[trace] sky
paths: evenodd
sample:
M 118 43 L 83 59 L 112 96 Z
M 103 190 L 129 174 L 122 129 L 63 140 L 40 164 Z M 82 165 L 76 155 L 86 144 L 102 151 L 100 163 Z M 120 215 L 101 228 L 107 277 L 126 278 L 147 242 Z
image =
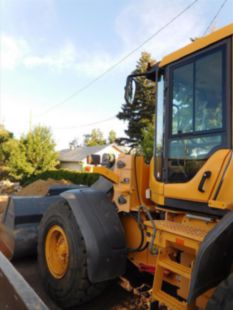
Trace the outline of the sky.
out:
M 99 128 L 107 138 L 109 130 L 115 130 L 118 136 L 122 136 L 127 125 L 115 117 L 124 102 L 124 88 L 126 77 L 134 69 L 142 51 L 150 52 L 154 59 L 159 60 L 167 54 L 189 43 L 191 38 L 202 36 L 210 22 L 216 14 L 224 0 L 199 0 L 186 12 L 113 70 L 95 82 L 91 82 L 130 52 L 137 47 L 192 2 L 192 0 L 0 0 L 0 122 L 18 138 L 32 128 L 39 124 L 50 127 L 58 149 L 67 148 L 70 142 L 75 138 L 82 144 L 84 134 L 90 133 L 93 128 Z M 233 22 L 233 0 L 228 0 L 211 28 L 217 29 Z M 77 94 L 89 82 L 91 86 Z

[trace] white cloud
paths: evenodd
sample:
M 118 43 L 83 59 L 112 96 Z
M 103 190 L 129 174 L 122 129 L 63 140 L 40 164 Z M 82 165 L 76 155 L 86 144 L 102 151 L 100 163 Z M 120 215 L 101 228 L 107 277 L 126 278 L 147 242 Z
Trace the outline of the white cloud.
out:
M 74 71 L 78 74 L 84 74 L 85 76 L 92 77 L 96 76 L 107 69 L 111 65 L 113 64 L 114 60 L 110 55 L 104 52 L 95 52 L 93 54 L 84 50 L 77 50 L 73 44 L 70 42 L 65 44 L 62 48 L 55 53 L 50 55 L 40 56 L 30 56 L 24 59 L 23 63 L 29 68 L 37 67 L 41 66 L 45 66 L 53 70 L 61 72 L 68 69 Z
M 40 67 L 44 67 L 50 70 L 56 71 L 60 73 L 66 70 L 72 70 L 77 73 L 90 77 L 94 77 L 109 68 L 115 61 L 111 55 L 103 51 L 98 52 L 94 51 L 93 53 L 85 50 L 78 50 L 71 41 L 66 42 L 53 53 L 36 53 L 27 41 L 23 39 L 19 39 L 15 37 L 3 34 L 1 37 L 1 68 L 7 70 L 16 68 L 21 65 L 29 69 Z
M 89 53 L 89 54 L 86 53 L 81 56 L 78 61 L 75 68 L 76 68 L 77 72 L 82 73 L 88 76 L 96 76 L 102 73 L 115 63 L 116 59 L 109 54 L 104 52 L 98 52 L 100 53 L 93 54 L 93 55 Z
M 0 67 L 4 69 L 14 69 L 22 60 L 29 51 L 29 47 L 27 43 L 24 39 L 19 38 L 17 39 L 8 35 L 2 34 L 0 40 Z
M 23 63 L 26 67 L 33 68 L 31 67 L 45 66 L 49 67 L 51 69 L 61 71 L 65 69 L 72 68 L 75 62 L 77 57 L 76 52 L 76 50 L 74 46 L 71 42 L 67 42 L 66 44 L 55 53 L 50 55 L 45 55 L 39 56 L 35 55 L 31 55 L 23 59 Z

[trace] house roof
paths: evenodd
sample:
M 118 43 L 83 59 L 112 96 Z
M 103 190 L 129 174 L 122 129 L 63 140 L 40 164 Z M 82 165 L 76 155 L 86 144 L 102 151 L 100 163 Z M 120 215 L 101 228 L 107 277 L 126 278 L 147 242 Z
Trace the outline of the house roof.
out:
M 110 146 L 111 146 L 117 149 L 118 151 L 123 153 L 123 151 L 117 146 L 113 144 L 114 145 L 109 144 L 111 145 L 101 145 L 86 147 L 87 146 L 82 147 L 78 147 L 74 149 L 65 149 L 60 151 L 59 154 L 59 160 L 63 162 L 78 162 L 83 160 L 88 156 L 92 154 L 98 153 L 100 151 Z

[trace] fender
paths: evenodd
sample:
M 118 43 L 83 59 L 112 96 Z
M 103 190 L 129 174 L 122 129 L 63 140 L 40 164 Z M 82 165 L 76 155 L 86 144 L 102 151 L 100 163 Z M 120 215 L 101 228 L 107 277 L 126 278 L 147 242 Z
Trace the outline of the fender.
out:
M 84 188 L 82 189 L 72 190 L 64 192 L 61 195 L 68 203 L 74 215 L 83 237 L 86 245 L 87 255 L 87 263 L 88 275 L 91 282 L 96 283 L 112 279 L 121 275 L 125 272 L 127 255 L 126 250 L 124 231 L 117 213 L 117 210 L 114 204 L 103 191 L 99 191 L 92 188 Z
M 192 273 L 190 288 L 188 299 L 188 303 L 191 303 L 196 298 L 207 290 L 216 286 L 229 275 L 231 271 L 231 267 L 233 260 L 233 249 L 232 245 L 233 233 L 233 210 L 225 215 L 213 229 L 207 234 L 202 243 L 198 252 Z

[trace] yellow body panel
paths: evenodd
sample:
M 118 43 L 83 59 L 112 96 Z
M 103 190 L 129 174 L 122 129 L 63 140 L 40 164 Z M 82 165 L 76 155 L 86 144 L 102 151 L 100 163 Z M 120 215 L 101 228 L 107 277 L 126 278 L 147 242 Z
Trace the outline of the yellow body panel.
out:
M 154 175 L 154 160 L 151 161 L 150 170 L 150 180 L 151 200 L 160 205 L 164 205 L 164 198 L 171 198 L 185 200 L 201 202 L 207 203 L 214 192 L 218 183 L 220 180 L 221 172 L 223 171 L 227 161 L 227 159 L 230 155 L 230 150 L 225 150 L 220 150 L 213 154 L 193 178 L 189 182 L 181 183 L 166 184 L 157 181 Z M 200 182 L 205 171 L 211 171 L 211 175 L 210 179 L 206 180 L 205 187 L 204 186 L 205 193 L 198 192 L 198 186 Z
M 146 198 L 146 191 L 149 187 L 149 183 L 150 175 L 149 166 L 144 162 L 144 158 L 141 156 L 135 156 L 126 154 L 122 154 L 118 159 L 118 163 L 120 162 L 124 164 L 124 167 L 119 167 L 117 163 L 115 167 L 113 173 L 118 176 L 118 183 L 114 184 L 114 195 L 113 200 L 116 204 L 119 210 L 120 211 L 129 212 L 133 210 L 137 211 L 141 204 L 148 205 L 152 205 L 152 202 Z M 122 197 L 123 197 L 126 203 L 121 203 Z
M 222 185 L 216 199 L 216 206 L 224 209 L 226 208 L 231 209 L 233 208 L 233 190 L 232 192 L 233 184 L 233 156 L 232 152 L 231 152 L 229 160 L 228 165 L 226 168 L 225 172 L 222 176 L 221 178 L 222 182 Z M 213 204 L 212 207 L 215 207 Z M 221 202 L 222 204 L 222 205 L 220 204 Z
M 150 178 L 149 183 L 151 194 L 151 200 L 157 204 L 160 205 L 164 205 L 164 183 L 157 181 L 154 175 L 154 159 L 152 159 L 150 165 Z
M 231 24 L 227 26 L 204 37 L 199 38 L 193 42 L 186 46 L 170 54 L 163 58 L 159 64 L 160 67 L 163 67 L 175 61 L 182 59 L 182 58 L 200 50 L 223 39 L 233 35 L 233 24 Z
M 109 180 L 114 183 L 119 183 L 119 175 L 116 174 L 109 169 L 105 168 L 107 167 L 99 166 L 94 166 L 92 172 L 95 173 L 99 174 L 103 176 Z
M 226 161 L 226 159 L 230 152 L 229 150 L 219 150 L 211 156 L 203 166 L 192 179 L 188 182 L 184 183 L 164 184 L 164 196 L 167 198 L 172 198 L 186 200 L 190 201 L 205 202 L 207 203 L 216 184 L 216 181 L 224 166 Z M 203 193 L 198 190 L 198 186 L 200 182 L 205 171 L 211 171 L 211 176 L 208 180 L 207 178 L 204 188 L 205 191 Z

